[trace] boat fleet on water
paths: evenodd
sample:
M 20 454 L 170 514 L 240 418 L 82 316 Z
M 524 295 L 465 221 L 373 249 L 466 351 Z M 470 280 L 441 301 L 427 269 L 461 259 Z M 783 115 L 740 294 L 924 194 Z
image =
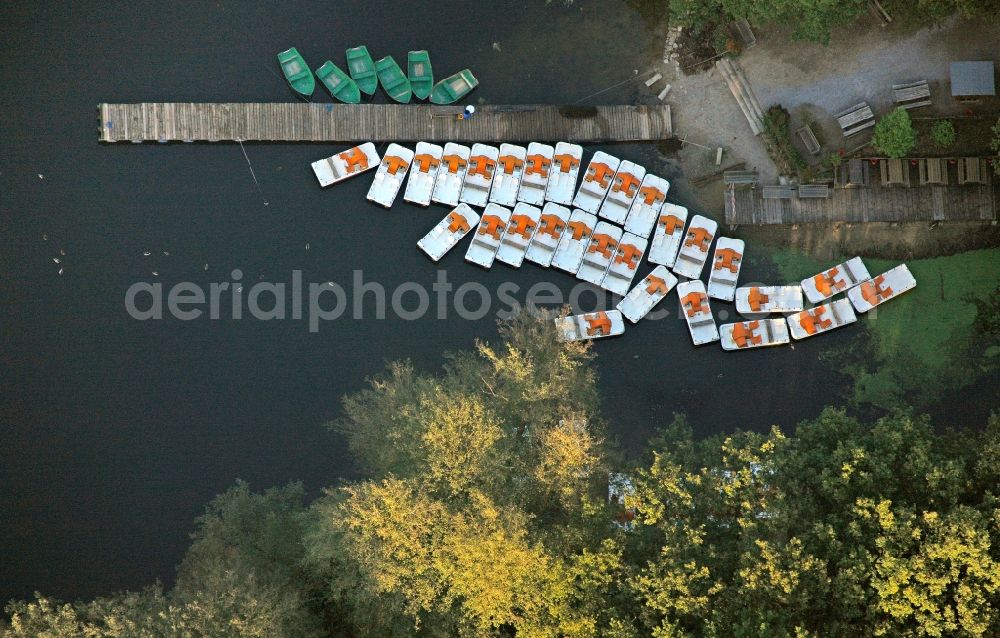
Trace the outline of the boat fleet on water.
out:
M 478 81 L 469 69 L 464 69 L 442 80 L 435 84 L 429 53 L 425 50 L 409 51 L 407 57 L 407 69 L 405 73 L 392 56 L 386 56 L 375 61 L 365 45 L 346 50 L 347 72 L 328 59 L 313 72 L 295 46 L 277 54 L 277 61 L 289 85 L 300 96 L 309 100 L 315 91 L 315 79 L 319 79 L 333 98 L 348 104 L 359 104 L 363 95 L 373 96 L 380 84 L 391 99 L 399 103 L 408 103 L 413 99 L 428 99 L 435 104 L 451 104 L 461 99 L 478 86 Z
M 404 201 L 426 207 L 435 202 L 452 208 L 416 245 L 436 262 L 471 233 L 465 260 L 488 270 L 497 260 L 517 269 L 525 260 L 542 267 L 560 270 L 623 297 L 615 309 L 556 318 L 560 338 L 568 341 L 601 338 L 623 334 L 626 322 L 637 323 L 674 289 L 695 346 L 718 341 L 724 350 L 740 350 L 785 344 L 829 331 L 857 320 L 857 313 L 863 313 L 917 286 L 905 264 L 873 277 L 858 256 L 793 285 L 738 286 L 746 243 L 739 239 L 719 236 L 716 221 L 665 200 L 670 184 L 639 165 L 598 151 L 582 169 L 583 147 L 573 144 L 486 145 L 435 144 L 419 142 L 413 150 L 392 142 L 380 159 L 373 143 L 366 143 L 312 163 L 312 169 L 323 188 L 366 171 L 376 171 L 366 199 L 389 209 L 402 189 Z M 741 316 L 758 318 L 717 325 L 709 300 L 733 303 Z M 633 286 L 643 256 L 655 267 Z M 701 279 L 708 263 L 707 285 Z

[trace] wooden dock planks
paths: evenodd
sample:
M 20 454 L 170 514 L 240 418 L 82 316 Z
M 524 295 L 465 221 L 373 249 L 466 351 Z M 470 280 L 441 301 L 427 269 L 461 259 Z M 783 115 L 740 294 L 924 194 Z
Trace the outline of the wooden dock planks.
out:
M 666 105 L 651 106 L 629 105 L 591 107 L 535 105 L 485 105 L 477 108 L 474 118 L 457 120 L 462 107 L 380 104 L 350 105 L 323 103 L 142 103 L 121 104 L 103 103 L 98 106 L 101 142 L 249 141 L 288 142 L 413 142 L 417 141 L 494 142 L 566 141 L 580 143 L 654 141 L 672 137 L 670 106 Z
M 847 188 L 831 188 L 826 198 L 778 198 L 766 197 L 763 189 L 734 186 L 728 187 L 725 197 L 725 219 L 729 225 L 750 224 L 783 224 L 849 222 L 982 221 L 996 220 L 1000 209 L 1000 181 L 987 175 L 989 183 L 958 185 L 953 181 L 948 185 L 918 185 L 914 180 L 909 187 L 883 186 L 876 180 L 870 187 Z

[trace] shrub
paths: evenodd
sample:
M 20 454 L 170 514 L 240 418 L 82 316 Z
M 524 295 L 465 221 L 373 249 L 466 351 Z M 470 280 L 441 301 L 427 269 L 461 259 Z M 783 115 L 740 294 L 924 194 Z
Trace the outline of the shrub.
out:
M 881 152 L 892 158 L 900 158 L 904 156 L 912 149 L 916 142 L 916 135 L 908 111 L 899 107 L 880 119 L 876 126 L 872 144 Z
M 995 155 L 1000 156 L 1000 118 L 998 118 L 997 122 L 992 128 L 992 136 L 991 147 Z M 1000 161 L 994 159 L 993 165 L 996 173 L 1000 176 Z
M 931 131 L 931 138 L 935 146 L 941 149 L 946 149 L 950 147 L 954 144 L 956 138 L 956 134 L 954 126 L 950 120 L 938 120 L 933 125 Z

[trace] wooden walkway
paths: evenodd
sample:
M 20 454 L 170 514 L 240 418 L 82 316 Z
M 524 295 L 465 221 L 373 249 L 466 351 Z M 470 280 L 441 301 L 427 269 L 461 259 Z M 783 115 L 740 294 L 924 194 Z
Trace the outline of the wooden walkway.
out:
M 492 142 L 568 141 L 577 143 L 646 141 L 667 139 L 672 136 L 670 106 L 565 106 L 529 105 L 515 106 L 487 105 L 478 107 L 472 119 L 456 120 L 463 108 L 426 105 L 350 105 L 323 103 L 150 103 L 110 104 L 99 104 L 100 140 L 104 142 L 242 141 L 295 142 L 413 142 L 417 141 Z
M 725 219 L 728 224 L 783 224 L 845 222 L 890 222 L 995 220 L 1000 209 L 1000 179 L 992 176 L 989 184 L 957 185 L 953 177 L 950 185 L 917 185 L 915 178 L 909 186 L 881 186 L 875 178 L 870 187 L 832 188 L 828 198 L 812 199 L 795 198 L 764 198 L 762 189 L 735 186 L 725 191 Z

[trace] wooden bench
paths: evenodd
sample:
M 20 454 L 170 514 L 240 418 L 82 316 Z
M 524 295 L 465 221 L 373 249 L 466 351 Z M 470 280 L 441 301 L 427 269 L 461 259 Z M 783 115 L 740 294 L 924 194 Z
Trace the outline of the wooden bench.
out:
M 837 185 L 846 188 L 868 187 L 870 180 L 870 166 L 868 160 L 850 159 L 840 165 L 835 173 L 836 181 Z
M 888 186 L 897 185 L 910 186 L 909 168 L 908 163 L 902 159 L 884 159 L 879 161 L 879 166 L 882 186 Z
M 849 137 L 863 130 L 875 125 L 875 117 L 873 111 L 867 103 L 862 102 L 836 115 L 836 118 L 842 130 L 845 137 Z
M 958 161 L 958 182 L 960 185 L 971 184 L 988 184 L 987 169 L 985 165 L 985 161 L 980 158 L 960 158 Z
M 929 106 L 933 103 L 930 98 L 930 90 L 927 80 L 904 84 L 893 85 L 893 98 L 895 103 L 899 106 L 905 109 L 911 109 L 925 106 Z
M 758 173 L 751 171 L 725 171 L 723 175 L 724 183 L 728 185 L 752 185 L 757 183 L 758 179 Z
M 762 198 L 767 199 L 791 199 L 795 194 L 795 187 L 786 185 L 769 185 L 762 187 Z
M 942 185 L 948 185 L 948 178 L 947 165 L 945 160 L 940 158 L 928 158 L 920 160 L 918 165 L 919 181 L 921 185 L 935 184 Z
M 743 42 L 743 49 L 749 49 L 756 45 L 756 38 L 749 23 L 746 19 L 741 19 L 736 21 L 732 24 L 732 28 Z
M 805 125 L 797 130 L 796 132 L 810 154 L 815 155 L 820 154 L 821 147 L 814 133 L 809 125 Z
M 800 199 L 809 199 L 828 198 L 830 195 L 830 187 L 825 184 L 809 184 L 805 185 L 800 185 L 798 189 L 798 195 Z

